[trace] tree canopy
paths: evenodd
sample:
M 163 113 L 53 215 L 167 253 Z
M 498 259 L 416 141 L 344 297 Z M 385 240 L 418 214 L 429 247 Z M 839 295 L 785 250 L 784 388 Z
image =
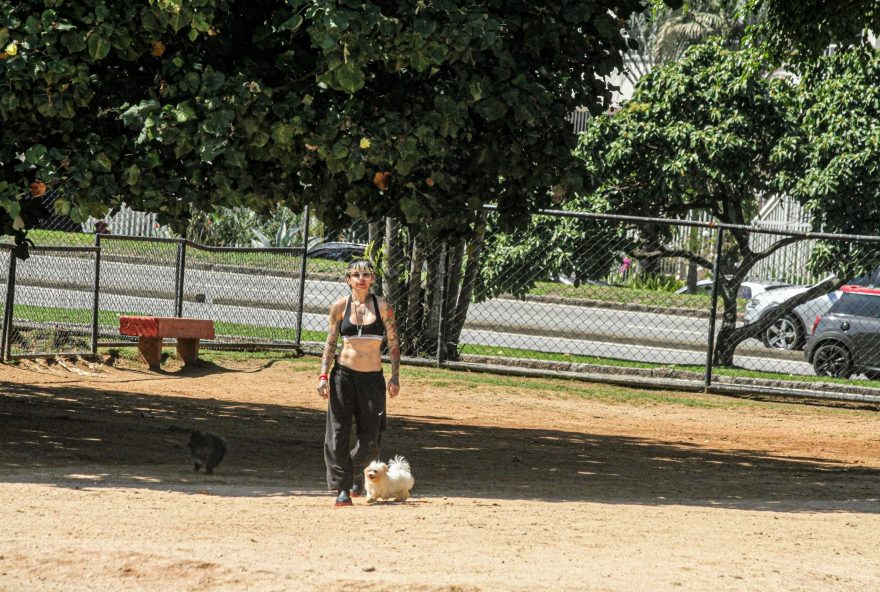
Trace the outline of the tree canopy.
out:
M 824 0 L 747 0 L 746 9 L 752 13 L 761 13 L 761 19 L 755 25 L 752 31 L 753 39 L 767 47 L 776 58 L 789 62 L 807 61 L 820 57 L 832 43 L 845 46 L 856 44 L 863 40 L 868 31 L 880 32 L 880 4 L 875 0 L 838 0 L 831 2 Z
M 791 100 L 791 85 L 785 79 L 769 79 L 755 52 L 730 50 L 714 42 L 692 47 L 680 61 L 667 63 L 643 77 L 630 100 L 619 111 L 593 119 L 581 139 L 578 151 L 592 180 L 591 194 L 610 204 L 616 212 L 632 215 L 646 214 L 663 217 L 682 217 L 692 210 L 707 210 L 720 221 L 736 224 L 747 223 L 757 210 L 757 195 L 775 192 L 777 166 L 772 156 L 778 140 L 790 132 L 794 122 L 785 102 Z
M 692 212 L 708 212 L 714 219 L 728 224 L 747 225 L 758 211 L 758 196 L 770 197 L 781 189 L 781 179 L 788 174 L 794 148 L 790 137 L 797 134 L 794 85 L 785 78 L 770 77 L 754 49 L 732 50 L 715 41 L 691 47 L 680 60 L 657 67 L 640 81 L 630 101 L 616 112 L 592 119 L 577 149 L 592 180 L 585 198 L 592 202 L 606 202 L 617 213 L 686 219 Z M 715 278 L 724 304 L 716 363 L 732 364 L 733 347 L 739 338 L 736 331 L 738 289 L 756 263 L 796 239 L 782 239 L 764 250 L 753 249 L 747 230 L 731 230 L 725 246 L 722 273 Z M 672 227 L 668 225 L 641 226 L 631 254 L 648 263 L 667 257 L 680 257 L 711 271 L 714 262 L 704 253 L 666 247 Z M 576 199 L 567 206 L 578 209 L 579 203 Z
M 880 94 L 880 51 L 858 46 L 821 59 L 805 70 L 798 86 L 800 123 L 789 143 L 792 149 L 786 152 L 792 167 L 792 172 L 784 177 L 783 188 L 802 203 L 811 216 L 814 230 L 832 233 L 877 235 L 880 224 Z M 842 277 L 849 278 L 866 273 L 880 266 L 880 250 L 873 244 L 850 241 L 823 241 L 814 248 L 811 263 L 815 269 L 835 272 Z
M 2 233 L 29 227 L 29 194 L 37 195 L 47 187 L 61 192 L 56 208 L 78 222 L 121 204 L 160 214 L 160 221 L 181 228 L 192 210 L 242 206 L 263 213 L 282 203 L 297 211 L 309 203 L 328 224 L 352 217 L 390 216 L 442 233 L 460 232 L 474 220 L 483 202 L 497 202 L 502 221 L 524 221 L 528 211 L 581 186 L 581 175 L 571 152 L 576 140 L 565 117 L 579 105 L 599 114 L 608 106 L 612 90 L 603 78 L 620 64 L 628 44 L 621 30 L 627 16 L 644 8 L 639 0 L 512 2 L 313 0 L 157 0 L 119 3 L 102 0 L 25 0 L 0 5 L 0 72 L 5 87 L 0 99 L 0 204 Z

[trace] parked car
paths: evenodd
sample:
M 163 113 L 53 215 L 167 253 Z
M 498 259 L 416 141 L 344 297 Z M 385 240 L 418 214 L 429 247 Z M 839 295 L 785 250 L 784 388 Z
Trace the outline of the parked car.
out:
M 826 313 L 839 298 L 840 292 L 834 291 L 808 301 L 798 306 L 789 314 L 775 321 L 762 332 L 760 337 L 765 347 L 789 350 L 801 349 L 803 347 L 814 319 Z M 761 293 L 750 299 L 746 306 L 743 321 L 745 325 L 753 324 L 761 320 L 765 315 L 770 314 L 782 303 L 808 290 L 811 286 L 792 286 Z
M 849 285 L 841 287 L 840 296 L 825 314 L 816 318 L 813 325 L 813 331 L 805 346 L 805 358 L 812 364 L 817 375 L 823 376 L 848 377 L 854 374 L 864 374 L 871 380 L 880 380 L 880 289 Z
M 348 262 L 355 259 L 364 257 L 365 249 L 367 245 L 361 243 L 339 242 L 326 242 L 315 245 L 307 251 L 307 257 L 312 258 L 320 258 L 338 261 Z
M 762 333 L 761 338 L 765 347 L 790 350 L 802 348 L 817 317 L 826 313 L 841 295 L 841 291 L 832 291 L 798 306 L 788 315 L 777 320 Z M 755 323 L 782 303 L 808 290 L 811 286 L 791 286 L 786 288 L 758 294 L 747 303 L 743 320 L 744 324 Z M 880 267 L 871 273 L 853 279 L 847 284 L 857 286 L 872 288 L 880 286 Z
M 755 281 L 744 281 L 740 286 L 737 296 L 739 298 L 749 299 L 759 294 L 767 291 L 780 289 L 792 285 L 774 280 L 757 280 Z M 712 289 L 713 280 L 709 279 L 697 281 L 695 294 L 710 294 Z M 688 293 L 687 285 L 675 291 L 678 295 Z

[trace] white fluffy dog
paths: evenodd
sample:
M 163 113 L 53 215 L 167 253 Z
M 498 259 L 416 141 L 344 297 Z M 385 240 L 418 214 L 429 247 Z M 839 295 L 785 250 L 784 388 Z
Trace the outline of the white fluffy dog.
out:
M 377 500 L 386 500 L 403 501 L 408 499 L 410 491 L 414 484 L 414 479 L 411 473 L 410 466 L 407 460 L 400 456 L 396 456 L 386 464 L 379 461 L 374 461 L 364 469 L 365 481 L 366 500 L 369 504 Z

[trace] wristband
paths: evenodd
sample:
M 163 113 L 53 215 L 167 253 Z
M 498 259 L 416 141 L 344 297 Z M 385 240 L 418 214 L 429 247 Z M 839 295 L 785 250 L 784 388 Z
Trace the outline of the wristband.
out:
M 320 380 L 328 380 L 328 375 L 326 374 L 320 374 L 318 378 L 320 382 Z

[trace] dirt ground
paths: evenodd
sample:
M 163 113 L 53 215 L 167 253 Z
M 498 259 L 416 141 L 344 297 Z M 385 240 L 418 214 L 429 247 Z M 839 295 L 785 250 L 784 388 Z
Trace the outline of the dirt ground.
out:
M 221 359 L 184 369 L 169 361 L 160 374 L 118 359 L 115 366 L 29 362 L 0 368 L 0 590 L 403 590 L 410 591 L 545 590 L 646 591 L 669 590 L 879 590 L 880 582 L 880 413 L 872 410 L 641 391 L 563 381 L 509 378 L 403 368 L 401 397 L 389 402 L 389 429 L 383 441 L 383 457 L 403 453 L 412 463 L 416 485 L 408 502 L 337 509 L 325 488 L 322 452 L 324 406 L 314 391 L 319 360 Z M 213 476 L 192 473 L 184 431 L 195 426 L 224 436 L 230 444 L 228 456 Z

